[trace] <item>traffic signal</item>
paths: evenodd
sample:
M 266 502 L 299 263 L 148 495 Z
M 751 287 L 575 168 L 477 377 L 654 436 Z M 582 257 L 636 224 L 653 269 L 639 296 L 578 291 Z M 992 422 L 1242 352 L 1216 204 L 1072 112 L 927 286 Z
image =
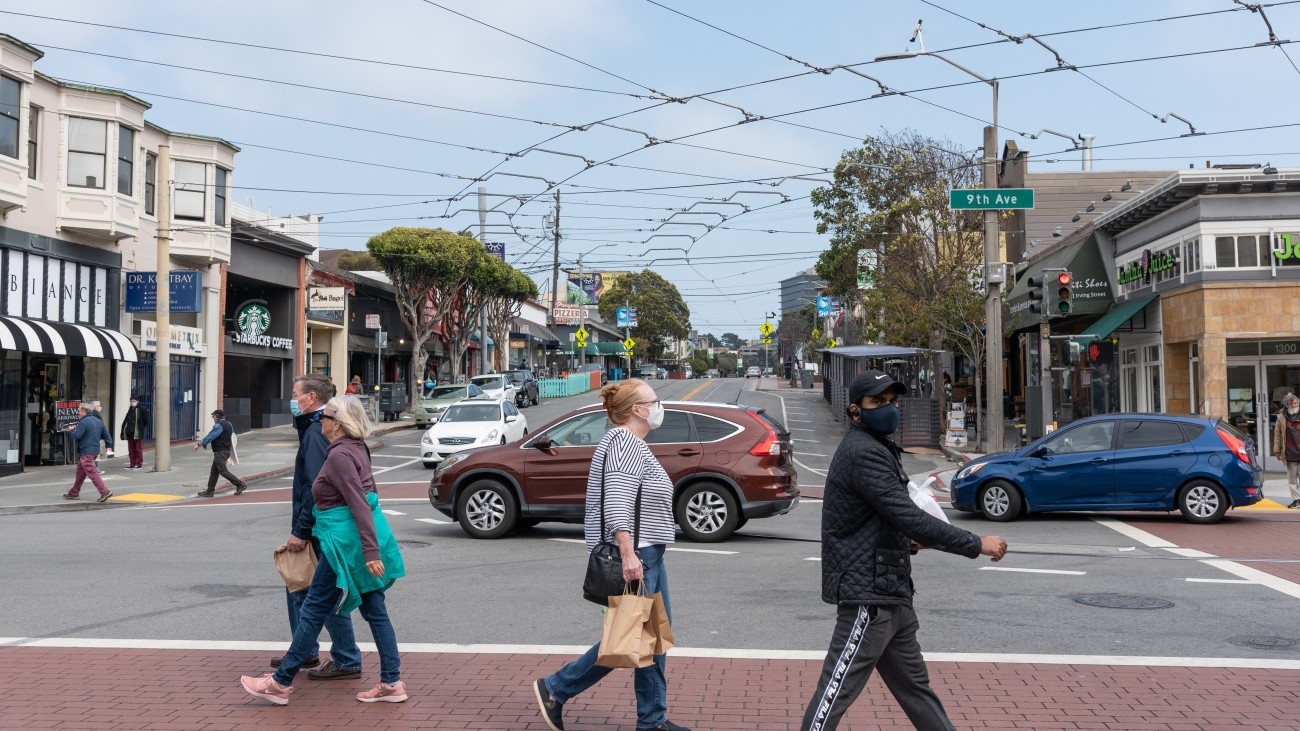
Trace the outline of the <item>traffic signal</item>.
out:
M 1029 311 L 1035 314 L 1041 314 L 1044 310 L 1043 306 L 1044 294 L 1044 279 L 1041 277 L 1035 277 L 1031 276 L 1026 280 L 1029 288 L 1028 297 L 1029 302 L 1028 307 Z
M 1068 270 L 1062 269 L 1045 269 L 1044 274 L 1048 317 L 1065 317 L 1072 314 L 1073 301 L 1071 288 L 1072 276 Z

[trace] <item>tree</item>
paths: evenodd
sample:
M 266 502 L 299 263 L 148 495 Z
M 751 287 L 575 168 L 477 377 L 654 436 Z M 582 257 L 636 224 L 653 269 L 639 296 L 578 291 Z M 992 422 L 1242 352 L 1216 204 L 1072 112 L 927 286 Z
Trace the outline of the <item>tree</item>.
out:
M 676 287 L 655 272 L 648 270 L 622 275 L 602 294 L 598 309 L 601 316 L 606 322 L 614 322 L 616 318 L 616 309 L 626 302 L 637 311 L 638 325 L 632 335 L 638 342 L 636 349 L 645 351 L 648 361 L 655 361 L 662 357 L 667 345 L 665 339 L 669 337 L 681 339 L 687 337 L 690 329 L 690 312 Z
M 398 313 L 412 338 L 412 359 L 408 377 L 413 381 L 422 375 L 427 358 L 424 345 L 445 322 L 459 299 L 478 260 L 487 256 L 482 245 L 470 237 L 439 229 L 395 227 L 373 237 L 366 243 L 369 253 L 388 276 L 395 289 Z M 417 393 L 412 384 L 408 384 L 408 393 Z M 452 363 L 454 372 L 458 370 L 458 360 Z M 448 333 L 443 326 L 444 344 Z
M 719 339 L 719 344 L 723 347 L 734 349 L 740 347 L 740 339 L 738 335 L 730 332 L 725 332 Z
M 337 265 L 339 269 L 351 271 L 383 271 L 382 267 L 369 252 L 346 251 L 341 252 L 337 260 Z
M 982 212 L 949 210 L 949 190 L 979 186 L 979 160 L 968 154 L 952 152 L 952 142 L 932 140 L 909 130 L 868 138 L 860 148 L 846 152 L 835 172 L 835 186 L 815 189 L 811 195 L 819 233 L 831 233 L 831 247 L 820 256 L 816 269 L 832 293 L 846 297 L 849 312 L 860 306 L 868 314 L 861 323 L 865 339 L 887 338 L 890 343 L 936 350 L 946 348 L 966 353 L 982 350 L 980 328 L 983 319 L 969 273 L 983 261 Z
M 719 371 L 721 375 L 735 375 L 737 368 L 737 355 L 733 353 L 718 353 L 715 359 L 715 366 Z
M 480 313 L 485 314 L 494 298 L 509 297 L 517 271 L 494 256 L 488 255 L 480 244 L 481 256 L 476 256 L 468 268 L 466 282 L 456 294 L 455 303 L 441 323 L 447 348 L 453 359 L 453 372 L 458 373 L 460 364 L 473 338 L 479 331 Z M 496 348 L 507 347 L 508 343 L 498 340 Z M 487 343 L 480 342 L 480 348 L 487 348 Z
M 698 349 L 693 353 L 689 363 L 695 374 L 702 376 L 712 367 L 705 351 Z
M 802 345 L 802 359 L 807 359 L 812 350 L 817 347 L 821 347 L 822 343 L 815 343 L 811 333 L 817 328 L 816 315 L 816 309 L 814 305 L 806 305 L 799 309 L 783 314 L 777 325 L 777 340 L 781 345 L 784 355 L 794 359 L 796 353 Z
M 495 292 L 489 294 L 485 307 L 489 331 L 496 343 L 495 354 L 495 367 L 499 372 L 510 368 L 508 344 L 510 325 L 514 318 L 518 316 L 523 302 L 538 297 L 538 289 L 533 280 L 516 269 L 507 265 L 508 272 Z

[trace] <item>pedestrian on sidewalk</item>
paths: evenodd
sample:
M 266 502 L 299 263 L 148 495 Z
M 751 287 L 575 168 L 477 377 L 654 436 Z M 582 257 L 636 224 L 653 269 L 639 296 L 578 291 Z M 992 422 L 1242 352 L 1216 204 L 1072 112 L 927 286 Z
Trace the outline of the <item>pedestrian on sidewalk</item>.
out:
M 360 375 L 354 375 L 348 385 L 346 391 L 346 395 L 361 395 L 362 383 Z
M 312 486 L 325 462 L 330 441 L 323 434 L 322 419 L 326 403 L 335 396 L 336 389 L 328 377 L 317 374 L 299 375 L 293 383 L 289 405 L 299 437 L 299 445 L 295 459 L 292 487 L 291 516 L 291 533 L 285 544 L 289 551 L 303 551 L 310 545 L 318 557 L 322 547 L 313 532 L 315 522 Z M 362 667 L 361 652 L 357 646 L 351 617 L 329 613 L 323 622 L 331 638 L 330 658 L 320 667 L 318 641 L 312 645 L 301 667 L 310 668 L 307 677 L 318 680 L 360 678 Z M 297 631 L 302 605 L 309 591 L 286 592 L 288 617 L 292 637 Z M 273 669 L 280 666 L 282 658 L 277 657 L 270 662 Z
M 88 476 L 100 495 L 98 502 L 104 503 L 114 494 L 107 489 L 96 465 L 100 449 L 101 440 L 112 449 L 113 441 L 111 435 L 105 425 L 94 413 L 94 405 L 90 402 L 82 402 L 79 406 L 80 420 L 69 432 L 70 437 L 76 445 L 78 458 L 75 479 L 72 488 L 62 496 L 69 500 L 77 500 L 83 483 Z
M 662 424 L 665 412 L 653 388 L 641 379 L 627 379 L 609 384 L 600 391 L 613 428 L 606 432 L 593 454 L 587 482 L 584 533 L 588 553 L 601 541 L 614 542 L 620 549 L 625 582 L 641 582 L 646 595 L 660 593 L 671 624 L 671 607 L 664 555 L 667 544 L 674 543 L 673 485 L 665 470 L 644 441 L 649 432 Z M 552 731 L 564 731 L 563 705 L 604 678 L 612 669 L 596 665 L 599 643 L 548 677 L 534 680 L 533 689 L 543 718 Z M 650 666 L 634 669 L 634 689 L 637 707 L 637 729 L 643 731 L 690 731 L 667 719 L 666 655 L 657 655 Z
M 804 731 L 833 731 L 876 669 L 917 730 L 950 731 L 954 728 L 930 683 L 917 638 L 919 624 L 912 606 L 913 586 L 909 556 L 922 546 L 975 558 L 982 554 L 999 561 L 1008 549 L 1005 540 L 996 536 L 979 537 L 927 514 L 911 500 L 900 456 L 902 450 L 889 439 L 899 425 L 898 396 L 907 394 L 907 386 L 874 369 L 858 375 L 849 386 L 849 428 L 831 461 L 825 480 L 822 525 L 822 600 L 837 605 L 837 621 L 815 693 L 808 704 L 800 729 Z
M 133 395 L 130 400 L 128 410 L 122 424 L 120 438 L 128 443 L 128 454 L 129 460 L 128 469 L 135 470 L 143 469 L 143 440 L 145 431 L 149 425 L 149 413 L 140 403 L 139 397 Z
M 259 677 L 241 676 L 241 686 L 250 694 L 281 706 L 287 704 L 293 681 L 304 660 L 310 656 L 327 615 L 335 611 L 342 616 L 357 608 L 370 627 L 380 659 L 380 684 L 355 696 L 361 702 L 401 702 L 408 699 L 406 686 L 400 679 L 400 658 L 396 635 L 386 610 L 385 591 L 405 573 L 403 560 L 386 518 L 380 508 L 368 447 L 364 440 L 370 431 L 370 421 L 359 399 L 350 395 L 329 400 L 321 417 L 323 433 L 330 442 L 326 460 L 312 487 L 316 520 L 313 531 L 321 547 L 317 568 L 302 604 L 294 639 L 276 671 Z
M 1287 393 L 1282 400 L 1283 406 L 1276 415 L 1272 441 L 1272 450 L 1275 457 L 1286 464 L 1288 489 L 1292 500 L 1287 508 L 1300 510 L 1300 397 L 1293 393 Z
M 227 466 L 232 451 L 234 430 L 230 422 L 224 419 L 224 412 L 220 409 L 212 411 L 213 429 L 194 447 L 196 451 L 201 448 L 206 449 L 211 443 L 213 455 L 213 461 L 210 472 L 207 489 L 198 492 L 196 496 L 208 498 L 214 497 L 216 484 L 219 477 L 223 477 L 236 487 L 235 496 L 239 495 L 246 489 L 246 484 L 231 472 Z

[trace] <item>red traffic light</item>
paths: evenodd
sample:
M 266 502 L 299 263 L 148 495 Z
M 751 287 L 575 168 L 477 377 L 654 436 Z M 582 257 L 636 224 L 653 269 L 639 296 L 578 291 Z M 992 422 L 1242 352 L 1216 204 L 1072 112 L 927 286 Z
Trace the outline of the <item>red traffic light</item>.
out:
M 1057 277 L 1058 283 L 1061 285 L 1069 285 L 1072 280 L 1071 274 L 1068 272 L 1060 272 Z

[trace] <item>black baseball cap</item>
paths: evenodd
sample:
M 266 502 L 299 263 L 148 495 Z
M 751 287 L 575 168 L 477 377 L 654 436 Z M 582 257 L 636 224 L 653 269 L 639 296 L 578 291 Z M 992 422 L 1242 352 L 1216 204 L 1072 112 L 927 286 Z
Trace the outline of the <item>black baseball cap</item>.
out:
M 895 380 L 887 374 L 877 370 L 868 370 L 855 377 L 849 387 L 849 404 L 857 404 L 865 397 L 878 395 L 888 390 L 892 390 L 901 396 L 909 393 L 906 385 Z

